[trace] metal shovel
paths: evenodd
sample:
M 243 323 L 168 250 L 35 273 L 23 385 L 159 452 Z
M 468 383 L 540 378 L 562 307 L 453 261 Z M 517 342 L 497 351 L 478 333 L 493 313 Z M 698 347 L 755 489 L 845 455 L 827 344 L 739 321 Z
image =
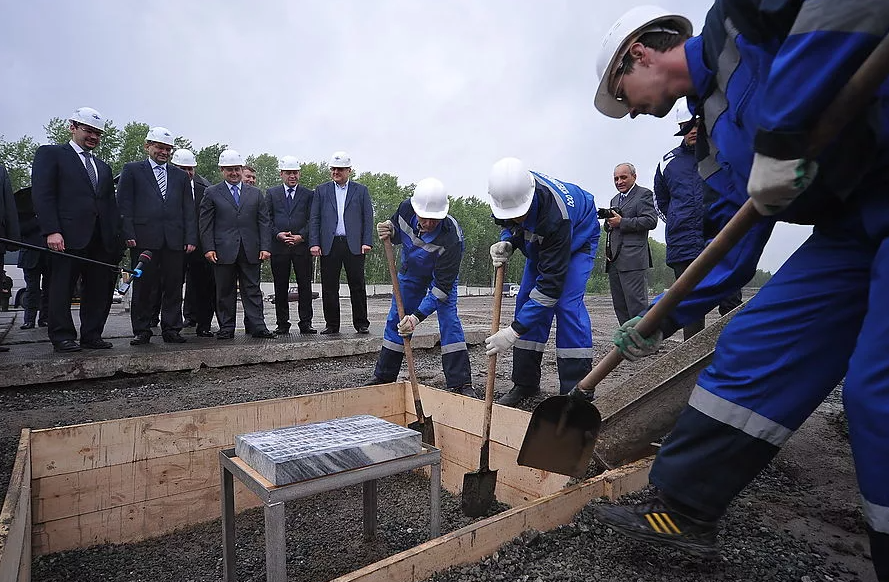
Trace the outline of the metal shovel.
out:
M 495 499 L 495 490 L 497 478 L 497 470 L 489 470 L 490 433 L 494 392 L 494 385 L 496 373 L 497 354 L 488 357 L 485 399 L 485 408 L 480 455 L 479 469 L 464 474 L 462 494 L 462 509 L 465 515 L 472 517 L 479 517 L 486 514 Z M 497 267 L 494 290 L 494 300 L 491 333 L 495 333 L 499 330 L 502 300 L 505 264 Z
M 518 459 L 518 464 L 578 477 L 584 476 L 595 453 L 595 442 L 601 422 L 600 414 L 594 405 L 569 396 L 556 396 L 544 400 L 534 411 Z M 867 105 L 880 85 L 889 75 L 889 37 L 885 37 L 847 83 L 824 112 L 810 136 L 806 159 L 815 159 L 852 119 L 867 110 Z M 761 218 L 749 198 L 728 223 L 663 296 L 645 315 L 636 328 L 643 337 L 647 337 L 658 328 L 660 323 L 750 229 Z M 623 359 L 618 349 L 614 348 L 576 387 L 589 392 L 610 372 L 618 366 Z
M 407 362 L 409 377 L 413 395 L 416 414 L 418 420 L 408 424 L 408 428 L 421 432 L 421 442 L 434 446 L 435 442 L 434 428 L 431 417 L 424 415 L 421 400 L 411 345 L 410 337 L 404 337 L 404 352 Z M 395 260 L 392 242 L 389 238 L 385 238 L 384 243 L 393 290 L 393 295 L 395 299 L 399 320 L 403 319 L 405 315 L 403 303 L 395 265 Z

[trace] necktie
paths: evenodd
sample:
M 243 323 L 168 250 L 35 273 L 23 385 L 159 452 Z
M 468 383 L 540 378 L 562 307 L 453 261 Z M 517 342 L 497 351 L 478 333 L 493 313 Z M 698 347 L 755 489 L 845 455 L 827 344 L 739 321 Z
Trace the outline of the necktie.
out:
M 288 213 L 292 210 L 293 199 L 294 193 L 293 195 L 294 189 L 292 188 L 288 188 L 287 192 L 286 201 Z
M 621 194 L 619 198 L 619 206 L 622 206 L 625 201 L 626 197 L 626 194 Z
M 162 196 L 165 200 L 166 188 L 166 172 L 162 166 L 156 166 L 155 169 L 156 177 L 159 189 Z
M 83 150 L 82 154 L 85 160 L 85 166 L 88 176 L 93 187 L 94 191 L 97 191 L 97 177 L 95 169 L 91 161 L 91 153 Z
M 237 185 L 232 185 L 231 188 L 232 195 L 235 202 L 236 206 L 239 206 L 239 190 Z

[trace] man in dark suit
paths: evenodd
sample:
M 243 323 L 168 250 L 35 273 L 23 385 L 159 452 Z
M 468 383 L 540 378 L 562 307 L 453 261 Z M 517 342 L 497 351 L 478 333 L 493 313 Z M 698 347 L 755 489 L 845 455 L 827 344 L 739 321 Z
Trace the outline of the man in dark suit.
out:
M 198 235 L 196 251 L 186 254 L 185 283 L 185 298 L 183 303 L 184 327 L 195 326 L 195 334 L 199 337 L 213 337 L 214 335 L 210 330 L 211 321 L 215 310 L 215 285 L 211 263 L 205 258 Z M 199 217 L 200 207 L 207 185 L 206 181 L 194 173 L 197 163 L 194 155 L 189 149 L 176 149 L 170 162 L 189 176 L 191 207 L 196 223 Z
M 72 138 L 67 144 L 42 146 L 37 150 L 32 167 L 32 197 L 42 233 L 50 249 L 117 265 L 121 257 L 120 216 L 115 196 L 111 168 L 104 162 L 95 158 L 91 152 L 99 144 L 104 127 L 104 119 L 96 110 L 84 107 L 76 110 L 69 121 Z M 106 349 L 114 346 L 101 338 L 110 309 L 117 272 L 109 268 L 52 255 L 48 328 L 49 337 L 56 352 L 75 352 L 83 349 Z M 82 283 L 80 310 L 80 345 L 75 341 L 77 337 L 70 308 L 75 285 L 79 276 Z
M 182 343 L 186 341 L 180 334 L 182 327 L 182 291 L 185 255 L 194 251 L 197 243 L 197 226 L 193 209 L 189 175 L 168 163 L 175 139 L 170 131 L 162 127 L 152 127 L 145 138 L 145 148 L 149 156 L 147 160 L 125 164 L 120 175 L 117 194 L 122 220 L 123 235 L 131 255 L 131 262 L 135 267 L 142 252 L 148 250 L 152 253 L 151 261 L 144 265 L 142 275 L 133 285 L 131 319 L 134 336 L 130 345 L 147 345 L 152 335 L 151 328 L 155 296 L 160 299 L 161 309 L 160 321 L 163 341 L 167 343 Z
M 326 325 L 321 334 L 339 333 L 340 324 L 339 283 L 341 272 L 344 266 L 350 293 L 353 323 L 357 333 L 366 334 L 369 329 L 364 270 L 365 256 L 372 248 L 373 210 L 367 187 L 359 183 L 350 181 L 351 161 L 346 152 L 335 152 L 329 164 L 332 180 L 316 187 L 312 203 L 309 236 L 310 251 L 312 255 L 321 257 L 322 304 Z
M 0 236 L 13 240 L 21 240 L 17 208 L 12 189 L 11 181 L 4 165 L 0 164 L 0 199 Z M 4 267 L 4 260 L 6 249 L 5 245 L 0 244 L 0 268 Z M 4 352 L 9 351 L 9 347 L 0 346 L 0 352 Z M 11 285 L 10 287 L 10 298 L 11 296 Z
M 605 220 L 606 242 L 606 265 L 615 313 L 621 325 L 648 307 L 648 269 L 652 267 L 651 253 L 648 242 L 648 232 L 655 228 L 658 219 L 654 204 L 652 191 L 636 184 L 636 169 L 631 163 L 621 163 L 614 169 L 614 182 L 619 194 L 611 199 L 611 207 L 620 210 Z
M 214 264 L 217 302 L 217 317 L 220 327 L 217 339 L 233 339 L 235 326 L 237 293 L 239 292 L 244 310 L 246 332 L 257 338 L 270 338 L 275 336 L 265 325 L 260 287 L 260 264 L 270 256 L 270 222 L 266 198 L 260 190 L 241 181 L 243 158 L 235 150 L 224 150 L 219 156 L 219 165 L 225 180 L 206 189 L 200 207 L 199 225 L 202 245 L 205 257 Z
M 295 274 L 298 290 L 299 331 L 304 334 L 313 334 L 317 332 L 312 326 L 312 256 L 308 250 L 309 219 L 313 194 L 311 190 L 299 185 L 300 167 L 298 160 L 292 156 L 284 156 L 279 163 L 279 169 L 283 184 L 267 189 L 267 199 L 271 216 L 271 269 L 273 274 L 277 325 L 274 334 L 288 334 L 290 327 L 290 312 L 288 294 L 291 266 Z
M 26 288 L 23 299 L 24 314 L 21 330 L 33 329 L 37 325 L 45 328 L 48 315 L 49 297 L 49 270 L 50 254 L 27 248 L 20 248 L 17 264 L 23 271 Z M 40 226 L 33 206 L 31 186 L 17 191 L 15 195 L 22 241 L 35 246 L 45 246 L 45 240 L 40 231 Z

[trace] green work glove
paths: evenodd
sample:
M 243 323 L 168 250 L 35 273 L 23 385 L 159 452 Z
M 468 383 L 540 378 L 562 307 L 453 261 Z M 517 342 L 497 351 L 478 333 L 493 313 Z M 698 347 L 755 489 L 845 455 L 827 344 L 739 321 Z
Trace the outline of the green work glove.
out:
M 615 331 L 613 338 L 613 343 L 619 350 L 624 359 L 630 361 L 634 361 L 657 352 L 663 340 L 663 333 L 659 330 L 647 338 L 643 338 L 641 334 L 634 327 L 642 320 L 642 316 L 636 316 L 623 324 L 619 329 Z

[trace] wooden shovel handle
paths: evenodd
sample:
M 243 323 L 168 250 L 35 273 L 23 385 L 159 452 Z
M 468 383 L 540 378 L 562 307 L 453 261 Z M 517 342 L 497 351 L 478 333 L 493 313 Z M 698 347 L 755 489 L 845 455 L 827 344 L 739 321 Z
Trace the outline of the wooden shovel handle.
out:
M 489 465 L 489 448 L 490 434 L 493 402 L 497 363 L 497 354 L 489 356 L 488 360 L 485 395 L 485 410 L 482 435 L 482 445 L 480 459 L 480 470 L 487 470 Z M 496 270 L 494 290 L 494 300 L 492 314 L 491 334 L 499 332 L 501 313 L 505 265 L 500 265 Z

